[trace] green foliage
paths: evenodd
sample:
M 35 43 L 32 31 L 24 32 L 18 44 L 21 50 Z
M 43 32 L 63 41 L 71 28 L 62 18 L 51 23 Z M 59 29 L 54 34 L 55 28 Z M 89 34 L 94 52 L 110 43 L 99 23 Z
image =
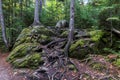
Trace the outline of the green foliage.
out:
M 110 48 L 104 48 L 104 51 L 108 53 L 108 52 L 114 54 L 120 54 L 114 50 Z
M 107 53 L 118 54 L 120 54 L 120 51 L 115 49 L 107 48 L 102 49 Z M 116 47 L 117 47 L 117 46 L 116 45 Z
M 27 0 L 8 0 L 10 1 L 6 0 L 1 1 L 3 2 L 3 11 L 4 15 L 5 25 L 8 29 L 7 34 L 8 32 L 9 37 L 8 35 L 8 39 L 10 46 L 11 47 L 12 47 L 18 35 L 19 35 L 23 28 L 25 28 L 25 27 L 30 25 L 33 21 L 33 13 L 34 15 L 33 10 L 34 7 L 33 6 L 33 1 L 31 0 L 27 1 L 29 0 L 25 1 Z
M 97 11 L 94 7 L 88 6 L 87 6 L 79 5 L 81 6 L 77 5 L 79 6 L 76 5 L 75 19 L 75 22 L 76 26 L 80 27 L 79 26 L 81 27 L 79 28 L 91 28 L 92 25 L 96 25 L 97 21 L 97 17 L 96 17 L 98 12 Z M 94 18 L 93 16 L 94 14 Z
M 97 16 L 98 16 L 100 9 L 100 8 L 89 5 L 84 5 L 79 3 L 81 2 L 79 0 L 75 0 L 75 27 L 80 28 L 92 28 L 90 27 L 94 25 L 95 27 L 98 23 L 98 19 L 97 21 L 98 18 Z M 71 2 L 67 1 L 65 7 L 65 20 L 66 18 L 69 22 L 69 15 L 70 17 L 69 13 L 70 15 L 69 11 L 70 12 L 69 6 L 70 8 L 70 3 Z
M 99 16 L 99 20 L 100 26 L 103 26 L 103 29 L 111 29 L 109 28 L 113 27 L 117 29 L 120 29 L 119 25 L 120 27 L 120 19 L 119 21 L 120 15 L 120 5 L 118 4 L 115 5 L 113 5 L 109 7 L 104 8 L 100 13 Z
M 50 0 L 52 1 L 47 1 L 46 6 L 44 6 L 42 12 L 42 16 L 40 18 L 41 22 L 46 25 L 51 26 L 55 26 L 56 22 L 60 20 L 64 19 L 65 14 L 64 13 L 64 7 L 63 2 L 58 2 L 55 0 Z
M 110 5 L 116 4 L 120 4 L 120 0 L 107 0 L 108 4 L 108 5 L 112 6 Z

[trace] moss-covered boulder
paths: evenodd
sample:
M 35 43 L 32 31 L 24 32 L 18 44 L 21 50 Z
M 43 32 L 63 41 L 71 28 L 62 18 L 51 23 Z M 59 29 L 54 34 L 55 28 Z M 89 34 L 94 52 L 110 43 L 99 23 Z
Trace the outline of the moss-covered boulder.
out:
M 23 30 L 19 36 L 18 37 L 13 48 L 13 49 L 7 59 L 7 61 L 11 63 L 13 66 L 18 67 L 36 67 L 38 66 L 41 61 L 42 63 L 41 56 L 41 55 L 39 51 L 39 55 L 36 49 L 37 46 L 44 43 L 45 44 L 46 44 L 51 41 L 51 36 L 55 35 L 54 34 L 54 32 L 51 32 L 53 31 L 49 29 L 44 27 L 45 26 L 40 25 L 42 26 L 35 26 L 23 29 Z
M 31 42 L 30 38 L 31 40 L 30 35 L 31 29 L 30 28 L 26 28 L 24 29 L 23 29 L 21 33 L 18 37 L 15 43 L 14 47 L 16 47 L 21 44 L 23 43 L 27 43 Z
M 21 68 L 27 67 L 30 68 L 34 68 L 38 67 L 41 62 L 42 62 L 41 57 L 42 56 L 38 53 L 31 53 L 33 54 L 27 55 L 25 57 L 18 59 L 17 59 L 14 61 L 12 63 L 14 67 Z
M 45 42 L 43 43 L 50 41 L 51 40 L 51 36 L 54 35 L 54 31 L 53 33 L 52 31 L 48 29 L 43 26 L 35 26 L 31 28 L 27 28 L 23 29 L 23 30 L 19 36 L 18 37 L 14 46 L 15 47 L 23 43 L 42 43 Z
M 90 30 L 92 31 L 82 32 L 78 32 L 81 34 L 75 34 L 80 36 L 78 37 L 77 35 L 78 40 L 77 38 L 72 44 L 70 48 L 70 55 L 69 53 L 70 57 L 72 57 L 80 59 L 83 58 L 88 54 L 91 53 L 95 53 L 96 52 L 97 54 L 98 51 L 99 43 L 104 33 L 103 31 L 99 30 Z
M 12 50 L 10 54 L 7 59 L 8 61 L 13 62 L 16 58 L 20 58 L 26 56 L 28 54 L 30 54 L 35 51 L 33 49 L 37 47 L 38 44 L 28 43 L 24 43 L 22 44 L 21 44 Z
M 8 55 L 7 61 L 9 61 L 13 66 L 18 67 L 37 67 L 42 60 L 41 61 L 41 57 L 40 53 L 35 52 L 35 48 L 36 48 L 38 44 L 32 43 L 24 43 L 20 45 L 13 49 L 9 56 Z

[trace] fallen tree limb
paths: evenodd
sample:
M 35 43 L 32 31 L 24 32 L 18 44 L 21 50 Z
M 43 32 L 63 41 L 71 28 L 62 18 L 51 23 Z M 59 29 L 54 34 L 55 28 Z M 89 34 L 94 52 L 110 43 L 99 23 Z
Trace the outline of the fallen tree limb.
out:
M 120 31 L 114 28 L 113 27 L 112 31 L 117 34 L 120 35 Z

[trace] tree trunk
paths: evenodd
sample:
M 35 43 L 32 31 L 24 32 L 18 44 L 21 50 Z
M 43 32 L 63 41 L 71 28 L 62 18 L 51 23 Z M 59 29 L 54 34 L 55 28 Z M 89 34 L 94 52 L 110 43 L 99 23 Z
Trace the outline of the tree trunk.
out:
M 34 17 L 34 21 L 32 25 L 40 25 L 39 16 L 39 0 L 35 0 L 35 4 Z
M 47 0 L 44 0 L 43 3 L 45 8 L 46 8 L 46 4 Z
M 42 2 L 43 4 L 42 0 L 40 0 L 40 17 L 42 14 Z
M 19 2 L 20 6 L 20 15 L 22 21 L 23 19 L 23 0 L 20 0 L 20 4 Z
M 75 0 L 71 0 L 70 9 L 70 17 L 69 30 L 68 41 L 65 47 L 65 54 L 67 58 L 68 56 L 69 48 L 70 48 L 72 40 L 73 41 L 74 27 L 74 10 Z
M 2 1 L 0 0 L 0 23 L 1 21 L 2 34 L 3 40 L 7 48 L 9 47 L 8 44 L 7 38 L 6 35 L 6 28 L 5 27 L 3 14 L 2 7 Z

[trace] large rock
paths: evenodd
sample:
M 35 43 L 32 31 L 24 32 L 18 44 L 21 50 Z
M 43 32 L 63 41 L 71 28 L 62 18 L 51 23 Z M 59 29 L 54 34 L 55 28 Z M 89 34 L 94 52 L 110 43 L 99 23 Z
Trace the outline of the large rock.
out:
M 25 43 L 21 44 L 15 48 L 13 50 L 8 57 L 7 60 L 8 61 L 14 66 L 17 67 L 31 67 L 29 68 L 37 67 L 42 60 L 41 59 L 41 54 L 35 51 L 35 47 L 36 48 L 38 44 L 36 43 Z
M 31 68 L 35 68 L 39 66 L 42 61 L 41 59 L 41 55 L 38 53 L 33 53 L 28 55 L 27 55 L 24 57 L 19 59 L 19 58 L 12 62 L 13 66 L 16 67 L 20 68 L 23 67 L 23 68 L 26 67 Z
M 14 46 L 15 47 L 22 43 L 40 43 L 50 41 L 51 39 L 50 40 L 51 37 L 54 33 L 50 30 L 48 29 L 43 26 L 35 26 L 32 28 L 27 28 L 23 29 L 23 30 L 19 36 L 18 37 Z
M 96 53 L 100 50 L 98 49 L 100 41 L 104 33 L 105 32 L 103 32 L 100 30 L 92 30 L 90 31 L 85 31 L 81 32 L 83 31 L 77 32 L 79 33 L 74 36 L 77 38 L 72 44 L 70 48 L 70 52 L 69 56 L 72 57 L 80 59 L 85 57 L 87 54 L 92 53 Z
M 33 68 L 38 66 L 40 62 L 41 63 L 42 62 L 41 57 L 41 56 L 40 52 L 36 52 L 38 51 L 36 50 L 38 45 L 42 44 L 46 44 L 51 41 L 51 36 L 55 34 L 50 30 L 46 28 L 43 26 L 35 26 L 31 28 L 25 28 L 18 37 L 13 48 L 13 49 L 7 59 L 7 61 L 11 63 L 14 67 L 26 67 Z
M 58 21 L 55 27 L 58 28 L 68 28 L 69 26 L 68 22 L 65 20 L 62 20 Z

